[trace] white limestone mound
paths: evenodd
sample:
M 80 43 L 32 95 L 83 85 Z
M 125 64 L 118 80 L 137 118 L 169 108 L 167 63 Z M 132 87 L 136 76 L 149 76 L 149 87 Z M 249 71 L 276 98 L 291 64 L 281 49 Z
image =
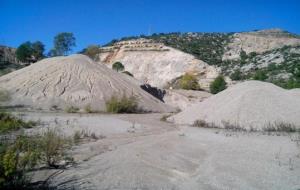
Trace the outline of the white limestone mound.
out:
M 131 77 L 112 70 L 103 65 L 97 64 L 85 55 L 72 55 L 67 57 L 57 57 L 45 59 L 27 67 L 11 73 L 4 76 L 0 77 L 0 87 L 8 91 L 11 96 L 10 105 L 23 105 L 35 108 L 47 109 L 55 107 L 63 109 L 70 106 L 73 106 L 82 109 L 89 105 L 93 109 L 100 111 L 106 110 L 105 101 L 114 96 L 121 96 L 125 94 L 128 96 L 133 95 L 137 97 L 139 106 L 145 110 L 155 112 L 168 112 L 174 109 L 166 105 L 145 91 L 140 88 L 140 82 Z
M 192 124 L 197 120 L 203 120 L 207 123 L 212 123 L 218 127 L 225 127 L 224 123 L 228 123 L 232 125 L 246 129 L 255 128 L 253 129 L 261 130 L 270 126 L 276 126 L 276 124 L 291 124 L 300 129 L 300 100 L 298 91 L 293 90 L 293 92 L 281 88 L 269 83 L 257 81 L 247 81 L 233 86 L 191 107 L 184 110 L 184 111 L 169 118 L 169 120 L 179 124 Z
M 219 72 L 217 68 L 213 67 L 191 55 L 170 47 L 164 45 L 160 43 L 153 42 L 152 40 L 140 39 L 134 40 L 122 41 L 114 44 L 113 46 L 101 48 L 101 52 L 99 55 L 100 62 L 107 64 L 110 68 L 114 62 L 120 61 L 124 65 L 126 70 L 133 74 L 135 78 L 145 83 L 161 88 L 165 88 L 170 82 L 186 73 L 191 73 L 197 75 L 198 77 L 201 88 L 208 89 L 210 82 L 214 80 L 218 76 Z

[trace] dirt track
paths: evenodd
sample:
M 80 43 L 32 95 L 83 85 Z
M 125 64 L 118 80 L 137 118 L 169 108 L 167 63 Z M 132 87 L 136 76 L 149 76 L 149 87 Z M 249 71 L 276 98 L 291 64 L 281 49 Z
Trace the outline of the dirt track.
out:
M 185 126 L 176 126 L 172 124 L 159 121 L 161 114 L 126 115 L 88 115 L 66 114 L 45 114 L 29 113 L 25 118 L 35 119 L 40 118 L 44 126 L 59 127 L 67 134 L 71 135 L 75 130 L 87 129 L 105 137 L 96 141 L 88 142 L 75 147 L 72 151 L 78 164 L 58 174 L 51 180 L 52 184 L 63 189 L 69 188 L 82 189 L 171 189 L 193 189 L 197 190 L 202 189 L 206 190 L 219 189 L 300 189 L 300 158 L 296 155 L 300 153 L 300 149 L 291 139 L 288 135 L 279 134 L 274 136 L 260 133 L 251 133 L 233 132 L 217 129 L 204 129 Z M 46 170 L 36 173 L 35 181 L 54 172 L 54 170 Z

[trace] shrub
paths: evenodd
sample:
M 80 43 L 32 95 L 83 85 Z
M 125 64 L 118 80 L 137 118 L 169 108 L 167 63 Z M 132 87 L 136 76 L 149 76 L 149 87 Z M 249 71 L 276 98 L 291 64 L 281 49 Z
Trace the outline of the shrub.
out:
M 238 69 L 234 71 L 230 76 L 231 79 L 234 80 L 242 80 L 243 79 L 241 71 Z
M 211 93 L 216 94 L 224 90 L 225 88 L 226 90 L 226 86 L 227 84 L 223 76 L 221 76 L 221 75 L 217 77 L 210 85 L 210 89 Z
M 112 65 L 112 69 L 116 70 L 117 72 L 122 71 L 125 69 L 123 64 L 120 62 L 116 62 Z
M 79 108 L 72 106 L 65 108 L 65 112 L 70 113 L 77 113 L 79 110 Z
M 84 54 L 91 58 L 92 59 L 96 61 L 98 61 L 97 58 L 98 58 L 97 56 L 100 52 L 99 46 L 93 45 L 91 45 L 86 48 L 88 49 L 85 49 Z
M 17 130 L 21 128 L 30 128 L 37 124 L 36 123 L 31 121 L 27 122 L 24 121 L 16 117 L 11 114 L 2 112 L 0 112 L 0 134 L 3 133 L 9 132 L 10 131 Z
M 113 96 L 107 101 L 106 102 L 106 108 L 107 112 L 114 113 L 137 113 L 138 111 L 138 107 L 137 98 L 133 96 L 128 97 L 125 95 L 124 94 L 121 98 L 115 97 L 117 96 Z
M 188 74 L 186 74 L 182 76 L 179 82 L 180 86 L 180 88 L 188 90 L 200 90 L 200 86 L 197 79 L 194 75 Z
M 60 166 L 60 162 L 64 160 L 66 160 L 67 156 L 66 151 L 70 148 L 71 144 L 71 141 L 63 135 L 58 132 L 57 130 L 53 129 L 49 129 L 41 135 L 39 139 L 39 145 L 41 153 L 41 160 L 42 160 L 50 167 L 57 168 Z
M 265 81 L 268 77 L 265 71 L 260 70 L 258 71 L 254 74 L 253 79 L 256 80 Z
M 91 105 L 87 105 L 84 107 L 84 111 L 87 113 L 93 113 L 94 112 L 91 107 Z
M 14 143 L 10 145 L 6 144 L 0 144 L 1 148 L 0 153 L 0 188 L 7 189 L 5 188 L 16 189 L 23 187 L 28 181 L 27 177 L 25 173 L 33 168 L 38 163 L 40 156 L 38 149 L 38 144 L 35 138 L 29 138 L 25 136 L 18 136 Z

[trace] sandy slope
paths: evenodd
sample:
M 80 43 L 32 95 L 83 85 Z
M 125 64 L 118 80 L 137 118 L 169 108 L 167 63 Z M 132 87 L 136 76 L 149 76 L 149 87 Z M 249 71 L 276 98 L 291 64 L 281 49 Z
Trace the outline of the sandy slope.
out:
M 36 108 L 48 109 L 53 106 L 57 106 L 63 109 L 69 106 L 74 106 L 80 108 L 90 105 L 94 109 L 102 111 L 105 110 L 105 101 L 114 95 L 122 96 L 122 94 L 133 95 L 137 97 L 140 106 L 147 110 L 157 112 L 162 112 L 171 111 L 172 109 L 140 88 L 140 83 L 127 75 L 118 73 L 110 69 L 103 65 L 96 64 L 86 56 L 82 55 L 73 55 L 66 57 L 57 57 L 45 59 L 25 68 L 0 77 L 0 87 L 9 91 L 12 97 L 10 104 L 16 105 L 17 104 L 25 105 Z
M 298 96 L 296 90 L 291 91 L 283 89 L 270 83 L 255 81 L 248 81 L 236 85 L 223 91 L 220 93 L 201 102 L 168 119 L 177 123 L 193 124 L 194 121 L 199 119 L 204 120 L 209 123 L 213 123 L 218 126 L 223 127 L 223 121 L 228 122 L 231 124 L 245 128 L 249 128 L 252 127 L 257 129 L 261 129 L 268 126 L 270 124 L 281 123 L 281 122 L 293 124 L 300 129 L 300 96 Z

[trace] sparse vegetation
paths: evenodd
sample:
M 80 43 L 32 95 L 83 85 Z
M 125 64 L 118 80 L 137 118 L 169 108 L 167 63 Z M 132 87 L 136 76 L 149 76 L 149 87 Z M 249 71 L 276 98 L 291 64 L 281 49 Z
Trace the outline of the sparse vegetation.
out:
M 61 161 L 72 161 L 72 158 L 67 154 L 67 150 L 71 145 L 69 139 L 60 134 L 57 130 L 53 129 L 48 129 L 47 131 L 41 134 L 36 135 L 32 136 L 27 136 L 21 135 L 16 137 L 16 140 L 12 139 L 8 141 L 0 142 L 0 188 L 3 189 L 25 189 L 30 187 L 30 176 L 28 172 L 35 168 L 39 166 L 45 165 L 56 168 L 62 165 Z
M 1 112 L 0 113 L 0 134 L 2 133 L 6 133 L 8 132 L 17 130 L 23 128 L 30 128 L 34 126 L 35 124 L 36 123 L 31 121 L 27 122 L 26 122 L 9 113 Z
M 214 94 L 216 94 L 224 90 L 225 88 L 226 90 L 226 86 L 227 84 L 223 76 L 218 76 L 210 85 L 210 92 Z
M 10 100 L 10 95 L 8 91 L 0 89 L 0 103 L 3 102 Z
M 65 112 L 70 113 L 77 113 L 79 110 L 79 108 L 72 106 L 67 107 L 65 108 Z
M 71 145 L 71 141 L 55 129 L 49 129 L 45 132 L 38 138 L 39 140 L 39 144 L 41 160 L 42 160 L 46 163 L 48 167 L 58 168 L 59 167 L 62 160 L 66 160 L 67 156 L 67 151 L 70 147 Z
M 187 74 L 186 72 L 186 74 L 182 76 L 179 82 L 180 86 L 180 88 L 187 90 L 200 90 L 200 86 L 197 79 L 194 75 L 191 74 Z
M 88 46 L 86 49 L 83 50 L 83 54 L 87 55 L 89 57 L 95 61 L 98 61 L 98 57 L 97 56 L 100 52 L 99 46 L 93 45 Z
M 120 98 L 116 97 L 118 96 L 113 96 L 107 101 L 106 102 L 106 108 L 107 112 L 114 113 L 135 113 L 139 112 L 137 98 L 132 95 L 129 97 L 128 97 L 125 95 L 124 95 Z

